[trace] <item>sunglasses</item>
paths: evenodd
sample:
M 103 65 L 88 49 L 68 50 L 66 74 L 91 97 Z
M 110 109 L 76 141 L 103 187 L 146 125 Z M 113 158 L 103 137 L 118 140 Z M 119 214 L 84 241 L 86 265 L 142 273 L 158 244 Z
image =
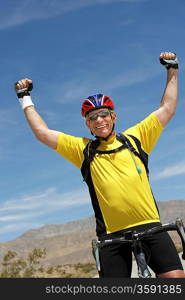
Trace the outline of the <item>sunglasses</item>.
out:
M 96 113 L 94 113 L 86 117 L 86 119 L 91 120 L 89 121 L 93 121 L 97 120 L 98 117 L 100 117 L 104 118 L 111 115 L 111 112 L 108 110 L 104 110 Z

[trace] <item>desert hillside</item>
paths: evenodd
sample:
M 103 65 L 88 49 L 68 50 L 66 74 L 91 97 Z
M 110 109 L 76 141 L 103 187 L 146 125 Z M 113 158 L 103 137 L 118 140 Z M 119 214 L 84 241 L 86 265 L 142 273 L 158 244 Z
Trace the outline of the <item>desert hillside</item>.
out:
M 88 218 L 62 224 L 55 224 L 47 225 L 35 230 L 30 230 L 26 232 L 21 236 L 14 240 L 3 243 L 0 243 L 0 261 L 4 255 L 9 250 L 13 250 L 17 252 L 19 256 L 23 257 L 34 248 L 46 249 L 47 256 L 43 261 L 44 265 L 49 266 L 54 266 L 67 264 L 88 263 L 95 263 L 91 253 L 91 241 L 95 236 L 95 222 L 94 217 Z M 185 200 L 171 200 L 173 201 L 158 202 L 158 206 L 160 211 L 162 222 L 167 222 L 172 221 L 179 217 L 185 221 Z M 172 232 L 172 235 L 176 244 L 180 242 L 178 235 Z

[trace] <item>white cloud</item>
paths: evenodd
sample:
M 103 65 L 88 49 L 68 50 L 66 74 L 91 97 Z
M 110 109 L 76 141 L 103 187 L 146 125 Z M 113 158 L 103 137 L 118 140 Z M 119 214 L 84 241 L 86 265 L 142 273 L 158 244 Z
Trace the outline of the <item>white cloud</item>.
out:
M 50 18 L 58 15 L 62 15 L 81 8 L 96 5 L 104 5 L 109 3 L 122 2 L 132 3 L 133 2 L 143 2 L 148 0 L 74 0 L 39 0 L 41 1 L 33 0 L 23 0 L 19 1 L 15 1 L 13 6 L 6 7 L 6 3 L 3 3 L 3 7 L 1 8 L 0 21 L 0 29 L 8 28 L 9 27 L 19 25 L 33 20 Z
M 166 178 L 175 176 L 183 174 L 185 174 L 185 161 L 182 161 L 174 165 L 170 166 L 169 166 L 160 172 L 156 175 L 154 175 L 152 179 L 155 180 L 163 179 Z
M 1 214 L 0 221 L 3 222 L 25 220 L 32 218 L 37 218 L 35 217 L 47 215 L 59 210 L 61 211 L 66 208 L 71 207 L 75 207 L 84 205 L 89 203 L 89 196 L 87 192 L 82 190 L 77 190 L 70 192 L 64 193 L 60 193 L 54 188 L 50 188 L 42 193 L 28 196 L 24 196 L 18 199 L 11 199 L 1 204 L 0 210 Z
M 47 198 L 54 193 L 56 193 L 55 189 L 51 188 L 42 193 L 31 195 L 26 195 L 18 199 L 12 199 L 8 200 L 1 206 L 0 211 L 0 212 L 5 211 L 6 211 L 25 210 L 38 208 L 43 202 L 43 199 L 45 202 Z M 40 203 L 39 201 L 40 199 Z
M 17 231 L 17 235 L 19 235 L 27 230 L 41 227 L 45 224 L 45 220 L 52 217 L 56 212 L 67 213 L 66 209 L 70 208 L 69 209 L 71 217 L 71 209 L 74 210 L 75 208 L 83 206 L 91 202 L 87 191 L 83 190 L 75 190 L 71 192 L 61 193 L 54 188 L 50 188 L 40 194 L 26 195 L 16 199 L 10 199 L 3 203 L 1 201 L 0 215 L 1 213 L 0 220 L 1 224 L 0 229 L 1 239 L 7 239 L 6 235 L 7 236 L 14 236 Z
M 39 215 L 39 213 L 31 213 L 29 214 L 25 214 L 9 215 L 5 215 L 7 216 L 0 217 L 0 222 L 9 222 L 9 221 L 11 222 L 23 220 L 25 219 L 25 220 L 29 218 L 32 218 Z
M 16 223 L 16 224 L 14 223 L 2 226 L 1 224 L 0 230 L 0 234 L 3 235 L 4 235 L 10 232 L 16 232 L 20 230 L 23 231 L 28 230 L 28 228 L 32 228 L 33 229 L 41 227 L 45 224 L 41 223 L 37 223 L 33 222 L 29 223 L 30 222 L 27 222 L 23 223 Z

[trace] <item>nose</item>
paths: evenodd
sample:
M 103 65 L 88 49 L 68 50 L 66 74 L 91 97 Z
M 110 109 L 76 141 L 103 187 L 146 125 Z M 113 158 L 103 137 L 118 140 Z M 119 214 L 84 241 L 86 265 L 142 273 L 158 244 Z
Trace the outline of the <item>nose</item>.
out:
M 104 118 L 101 116 L 97 116 L 97 118 L 95 122 L 97 123 L 95 124 L 99 123 L 98 124 L 102 123 L 102 122 Z
M 102 116 L 98 115 L 96 119 L 96 121 L 102 120 L 104 118 Z

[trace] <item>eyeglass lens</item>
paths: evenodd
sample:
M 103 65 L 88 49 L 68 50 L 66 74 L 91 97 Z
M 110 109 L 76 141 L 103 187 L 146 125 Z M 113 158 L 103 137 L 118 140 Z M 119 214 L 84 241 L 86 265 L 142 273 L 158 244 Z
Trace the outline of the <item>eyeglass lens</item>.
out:
M 105 117 L 111 114 L 110 113 L 109 111 L 100 111 L 100 112 L 92 114 L 89 116 L 89 118 L 92 122 L 92 120 L 95 120 L 99 117 L 97 116 L 104 117 Z

